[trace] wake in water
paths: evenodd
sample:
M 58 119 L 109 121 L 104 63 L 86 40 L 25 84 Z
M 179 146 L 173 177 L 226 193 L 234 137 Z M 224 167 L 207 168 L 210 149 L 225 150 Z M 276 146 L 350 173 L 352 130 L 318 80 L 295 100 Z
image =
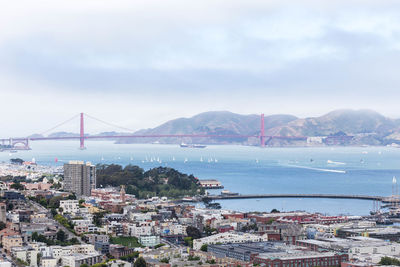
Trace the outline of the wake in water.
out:
M 340 173 L 346 173 L 346 171 L 344 170 L 325 169 L 321 168 L 309 167 L 305 166 L 291 165 L 284 165 L 288 167 L 299 168 L 312 170 L 325 172 Z
M 346 163 L 342 162 L 335 161 L 329 160 L 327 160 L 327 164 L 340 165 L 346 165 Z

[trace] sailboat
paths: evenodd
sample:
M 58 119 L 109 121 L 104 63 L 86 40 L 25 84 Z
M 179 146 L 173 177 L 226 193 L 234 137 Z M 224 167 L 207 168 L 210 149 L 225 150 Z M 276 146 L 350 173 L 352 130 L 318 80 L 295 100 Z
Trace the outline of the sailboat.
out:
M 200 161 L 201 162 L 203 162 L 203 158 L 201 156 Z

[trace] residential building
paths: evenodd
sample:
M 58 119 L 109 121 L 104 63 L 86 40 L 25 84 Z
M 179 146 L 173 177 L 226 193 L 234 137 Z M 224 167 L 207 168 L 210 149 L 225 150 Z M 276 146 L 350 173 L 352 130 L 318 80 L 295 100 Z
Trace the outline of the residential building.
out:
M 125 256 L 134 252 L 136 250 L 133 248 L 129 248 L 122 245 L 121 245 L 114 244 L 109 246 L 109 252 L 112 256 L 116 258 L 121 258 L 119 257 Z
M 221 244 L 236 243 L 261 242 L 268 241 L 268 239 L 266 235 L 265 236 L 261 236 L 252 234 L 242 234 L 230 232 L 224 232 L 226 233 L 221 233 L 214 235 L 198 239 L 193 240 L 193 249 L 197 250 L 201 250 L 200 249 L 203 244 Z
M 233 258 L 244 261 L 250 261 L 254 259 L 254 257 L 262 253 L 269 252 L 281 252 L 285 251 L 286 245 L 281 242 L 256 242 L 254 243 L 240 243 L 236 244 L 214 245 L 208 245 L 208 252 L 211 253 L 217 257 L 221 258 L 226 257 Z
M 2 202 L 0 202 L 0 222 L 6 223 L 7 218 L 6 215 L 6 203 Z
M 96 242 L 107 243 L 109 242 L 109 237 L 108 235 L 90 234 L 86 234 L 84 238 L 87 242 L 91 244 L 95 244 Z
M 60 208 L 62 208 L 62 212 L 64 213 L 77 214 L 75 213 L 79 212 L 79 204 L 78 200 L 61 200 L 60 203 Z
M 0 260 L 0 267 L 12 267 L 12 263 L 8 261 L 4 260 Z
M 29 264 L 29 266 L 34 266 L 32 267 L 38 266 L 37 255 L 38 255 L 38 251 L 30 247 L 13 247 L 11 250 L 13 257 L 14 257 L 23 261 Z
M 255 257 L 253 263 L 256 264 L 264 264 L 269 267 L 300 266 L 317 267 L 315 266 L 324 267 L 341 266 L 341 262 L 348 261 L 348 254 L 339 254 L 331 252 L 324 252 L 324 253 L 308 251 L 295 251 L 291 252 L 285 251 L 286 252 L 274 253 L 263 253 Z
M 5 252 L 9 254 L 11 253 L 11 248 L 16 247 L 22 247 L 23 241 L 21 236 L 19 235 L 11 235 L 9 236 L 4 236 L 2 239 L 2 244 Z
M 101 253 L 95 252 L 91 252 L 93 253 L 83 254 L 75 253 L 71 255 L 61 257 L 62 262 L 62 266 L 78 267 L 82 265 L 82 264 L 86 264 L 90 266 L 95 264 L 98 263 L 102 262 L 103 257 Z
M 89 162 L 85 163 L 82 161 L 71 161 L 67 164 L 64 164 L 64 190 L 75 193 L 78 196 L 91 196 L 91 190 L 95 188 L 96 184 L 96 167 Z
M 150 236 L 140 236 L 139 238 L 139 242 L 144 246 L 149 247 L 153 247 L 159 244 L 160 244 L 160 236 L 152 235 L 148 235 Z
M 49 257 L 42 257 L 40 263 L 42 267 L 56 267 L 58 266 L 57 261 L 57 259 Z

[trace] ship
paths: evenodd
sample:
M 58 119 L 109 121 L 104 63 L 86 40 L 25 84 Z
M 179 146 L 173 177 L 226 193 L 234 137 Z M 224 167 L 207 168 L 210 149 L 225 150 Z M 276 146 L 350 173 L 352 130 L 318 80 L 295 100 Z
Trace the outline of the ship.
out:
M 181 142 L 180 147 L 185 148 L 205 148 L 206 146 L 207 145 L 195 144 L 190 144 L 182 143 Z
M 239 193 L 228 191 L 230 190 L 222 190 L 220 194 L 222 196 L 238 196 L 239 194 Z

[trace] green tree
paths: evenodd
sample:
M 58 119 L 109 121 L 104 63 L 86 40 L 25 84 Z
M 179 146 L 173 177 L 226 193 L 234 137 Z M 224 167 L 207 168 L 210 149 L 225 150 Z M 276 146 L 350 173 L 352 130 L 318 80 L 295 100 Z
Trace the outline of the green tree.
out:
M 55 217 L 53 216 L 57 215 L 57 210 L 53 208 L 52 207 L 51 212 L 52 216 Z
M 379 264 L 384 265 L 389 265 L 400 266 L 400 260 L 398 260 L 398 259 L 385 256 L 386 257 L 382 257 L 379 263 Z
M 19 183 L 13 183 L 10 187 L 11 189 L 20 190 L 24 190 L 25 188 L 25 186 Z
M 8 203 L 7 206 L 7 211 L 13 210 L 14 206 L 12 203 Z
M 25 161 L 23 159 L 19 158 L 12 158 L 11 160 L 10 158 L 10 162 L 13 164 L 17 164 L 20 165 Z
M 4 230 L 2 229 L 6 228 L 6 224 L 4 222 L 0 222 L 0 230 Z
M 201 238 L 201 233 L 199 229 L 195 227 L 191 226 L 188 226 L 186 230 L 187 235 L 190 237 L 192 237 L 192 239 L 196 239 Z
M 37 232 L 33 232 L 31 238 L 33 239 L 31 240 L 37 241 L 38 237 L 38 233 Z
M 63 197 L 59 196 L 55 196 L 57 197 L 53 197 L 49 200 L 48 204 L 50 208 L 59 208 L 60 206 L 60 201 L 63 200 Z
M 160 261 L 160 262 L 165 263 L 169 263 L 170 259 L 168 258 L 162 258 Z
M 139 257 L 136 261 L 135 260 L 134 267 L 146 267 L 146 262 L 143 257 Z
M 58 240 L 62 242 L 65 242 L 67 238 L 67 236 L 63 230 L 59 230 L 56 234 L 57 241 Z
M 203 244 L 200 249 L 202 251 L 207 252 L 208 250 L 208 245 L 207 244 Z
M 76 200 L 76 196 L 75 193 L 73 193 L 69 195 L 68 198 L 70 200 Z
M 93 217 L 93 225 L 94 223 L 97 227 L 101 227 L 102 225 L 102 218 L 104 217 L 105 213 L 106 212 L 97 212 L 99 213 L 95 213 Z

